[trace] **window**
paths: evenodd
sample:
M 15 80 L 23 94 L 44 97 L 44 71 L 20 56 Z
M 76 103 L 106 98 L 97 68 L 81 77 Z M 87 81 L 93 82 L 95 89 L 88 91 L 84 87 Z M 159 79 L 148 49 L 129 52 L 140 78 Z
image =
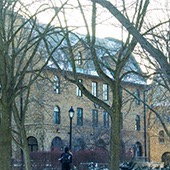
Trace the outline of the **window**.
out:
M 77 125 L 82 126 L 83 126 L 83 109 L 81 108 L 77 108 Z
M 120 112 L 120 128 L 123 129 L 123 112 Z
M 104 101 L 108 101 L 108 96 L 109 98 L 108 93 L 108 85 L 107 84 L 103 84 L 103 99 Z
M 54 93 L 59 94 L 60 92 L 60 82 L 58 76 L 54 76 Z
M 106 153 L 105 152 L 104 148 L 106 148 L 107 144 L 104 139 L 100 138 L 95 142 L 95 144 L 98 148 L 99 147 L 102 153 Z M 103 147 L 103 151 L 102 149 Z
M 97 82 L 92 82 L 92 96 L 93 94 L 96 98 L 97 96 Z
M 136 115 L 135 124 L 135 129 L 136 131 L 140 131 L 140 116 L 138 115 Z
M 108 112 L 104 111 L 103 114 L 104 126 L 105 128 L 109 128 L 109 116 Z
M 38 151 L 38 146 L 37 139 L 36 138 L 31 136 L 32 137 L 29 137 L 27 138 L 28 146 L 30 152 Z
M 57 136 L 57 137 L 54 138 L 51 143 L 51 151 L 60 151 L 63 145 L 63 142 L 61 138 Z
M 140 105 L 140 92 L 138 88 L 135 93 L 135 96 L 138 98 L 135 98 L 135 101 L 136 105 Z
M 60 110 L 58 106 L 55 106 L 54 109 L 54 113 L 53 117 L 54 121 L 54 124 L 60 124 Z
M 76 94 L 77 96 L 81 97 L 82 96 L 82 92 L 77 85 Z M 80 82 L 78 83 L 82 83 L 82 80 L 81 79 L 77 80 Z
M 77 65 L 82 65 L 82 55 L 80 51 L 79 51 L 77 55 Z
M 135 147 L 134 145 L 135 157 L 141 157 L 142 155 L 142 146 L 140 142 L 136 142 Z
M 165 136 L 164 131 L 162 129 L 159 133 L 159 143 L 164 143 L 164 142 L 165 138 L 164 140 Z
M 75 141 L 75 148 L 74 149 L 78 151 L 78 150 L 82 150 L 85 149 L 86 143 L 85 145 L 85 141 L 81 138 L 77 138 Z
M 93 121 L 92 119 L 93 123 L 93 127 L 98 127 L 98 110 L 94 110 L 93 108 L 92 113 L 92 117 Z

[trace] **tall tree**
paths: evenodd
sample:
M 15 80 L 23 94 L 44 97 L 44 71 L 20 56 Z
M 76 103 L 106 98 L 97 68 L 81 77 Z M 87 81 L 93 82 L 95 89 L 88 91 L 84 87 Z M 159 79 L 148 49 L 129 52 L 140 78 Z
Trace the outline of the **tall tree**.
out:
M 91 27 L 88 26 L 88 22 L 81 3 L 82 2 L 78 1 L 79 8 L 87 30 L 87 34 L 84 39 L 80 37 L 75 34 L 70 33 L 69 26 L 67 22 L 66 13 L 66 9 L 63 9 L 64 19 L 66 27 L 63 31 L 63 33 L 66 38 L 66 43 L 62 46 L 60 48 L 61 51 L 57 54 L 53 56 L 53 61 L 64 77 L 69 81 L 77 85 L 85 96 L 108 112 L 111 120 L 111 129 L 110 152 L 110 169 L 119 169 L 120 153 L 120 126 L 121 120 L 122 98 L 121 93 L 122 89 L 121 84 L 124 78 L 129 74 L 135 73 L 135 70 L 132 69 L 128 71 L 124 70 L 132 56 L 131 53 L 136 45 L 137 41 L 129 35 L 125 43 L 117 41 L 117 45 L 116 49 L 111 49 L 105 44 L 106 47 L 101 46 L 96 37 L 96 31 L 97 9 L 95 1 L 92 4 L 92 12 Z M 81 69 L 87 69 L 89 66 L 96 71 L 98 75 L 111 88 L 110 92 L 112 95 L 112 100 L 110 104 L 106 103 L 101 99 L 90 92 L 86 86 L 86 85 L 79 81 L 79 67 L 77 64 L 77 51 L 78 50 L 83 54 L 85 50 L 88 55 L 84 58 L 83 56 L 83 63 L 84 67 Z M 141 29 L 143 23 L 143 19 L 146 13 L 148 3 L 143 4 L 140 0 L 140 11 L 136 12 L 136 16 L 133 21 L 135 25 L 137 30 Z M 67 72 L 62 71 L 62 66 L 66 63 L 60 64 L 56 61 L 61 57 L 60 61 L 69 62 L 68 66 L 64 65 Z M 63 26 L 61 20 L 58 18 L 62 28 Z M 65 55 L 60 55 L 62 50 Z M 99 55 L 98 51 L 101 51 L 101 54 Z M 77 39 L 76 44 L 75 42 L 74 39 Z
M 1 94 L 0 97 L 0 146 L 1 159 L 0 160 L 0 169 L 10 170 L 11 154 L 12 142 L 15 141 L 20 147 L 23 151 L 25 158 L 25 169 L 31 169 L 29 158 L 29 154 L 27 145 L 26 134 L 24 126 L 25 114 L 27 110 L 27 106 L 29 102 L 29 98 L 30 90 L 32 85 L 40 75 L 43 69 L 47 64 L 49 60 L 45 54 L 45 43 L 43 43 L 47 41 L 49 35 L 55 33 L 54 27 L 51 27 L 51 24 L 60 9 L 60 7 L 56 10 L 55 8 L 51 9 L 50 4 L 46 4 L 37 9 L 34 14 L 31 14 L 28 9 L 29 5 L 24 5 L 21 1 L 17 0 L 10 1 L 6 0 L 0 0 L 0 91 Z M 46 25 L 40 24 L 37 19 L 37 16 L 43 12 L 49 10 L 49 9 L 54 10 L 53 15 Z M 18 103 L 20 97 L 20 105 Z
M 159 67 L 160 67 L 162 73 L 166 79 L 168 84 L 170 83 L 170 65 L 168 57 L 164 55 L 163 51 L 162 51 L 158 48 L 154 46 L 151 42 L 144 37 L 141 32 L 136 29 L 132 22 L 130 22 L 130 20 L 117 9 L 115 5 L 112 3 L 106 0 L 92 0 L 90 1 L 95 2 L 99 4 L 108 10 L 127 30 L 135 39 L 141 46 L 144 49 L 159 63 Z M 147 4 L 150 2 L 147 0 L 145 0 L 145 3 Z M 169 22 L 169 20 L 166 21 Z
M 142 60 L 142 65 L 145 65 L 151 72 L 151 76 L 152 74 L 151 80 L 156 82 L 157 85 L 160 86 L 158 91 L 154 89 L 155 93 L 159 93 L 160 99 L 164 101 L 158 101 L 157 99 L 157 102 L 161 103 L 158 110 L 155 110 L 155 108 L 146 103 L 147 107 L 151 112 L 155 113 L 157 118 L 166 132 L 169 137 L 169 131 L 167 126 L 166 125 L 166 120 L 164 119 L 164 115 L 160 115 L 160 110 L 165 110 L 168 106 L 170 91 L 169 92 L 170 82 L 170 73 L 169 50 L 169 15 L 169 10 L 167 10 L 167 5 L 164 11 L 162 9 L 164 8 L 161 8 L 161 13 L 158 9 L 154 11 L 160 14 L 159 18 L 158 23 L 154 23 L 152 19 L 149 23 L 147 19 L 147 14 L 145 19 L 146 21 L 145 25 L 146 26 L 141 29 L 143 31 L 137 30 L 137 29 L 134 24 L 130 21 L 128 17 L 121 12 L 114 4 L 114 3 L 104 0 L 92 0 L 92 2 L 95 2 L 99 4 L 110 12 L 122 25 L 134 38 L 140 45 L 140 49 L 142 47 L 144 53 L 140 53 L 141 56 L 144 56 L 144 60 Z M 152 13 L 154 13 L 155 12 L 151 10 L 148 15 L 148 19 Z M 158 95 L 157 94 L 153 94 L 153 98 L 152 103 L 154 100 L 154 96 Z M 165 91 L 168 98 L 164 95 Z M 146 0 L 145 3 L 149 3 L 150 2 Z M 168 1 L 163 1 L 167 4 L 168 4 Z M 160 88 L 161 89 L 161 95 L 160 93 Z M 155 18 L 157 16 L 154 16 L 154 20 Z M 139 50 L 137 52 L 139 55 Z
M 120 10 L 118 10 L 114 4 L 110 2 L 105 0 L 92 0 L 92 2 L 95 2 L 99 4 L 110 12 L 123 26 L 134 38 L 140 45 L 142 48 L 144 53 L 141 53 L 141 56 L 143 56 L 146 58 L 141 62 L 147 61 L 145 65 L 146 68 L 150 67 L 149 69 L 151 72 L 151 79 L 155 81 L 158 85 L 163 87 L 169 94 L 170 90 L 170 71 L 169 50 L 169 21 L 170 19 L 169 10 L 167 10 L 166 4 L 168 4 L 168 1 L 166 1 L 165 8 L 162 8 L 160 12 L 157 8 L 157 13 L 159 13 L 162 18 L 161 20 L 158 20 L 158 24 L 152 21 L 147 21 L 145 25 L 145 28 L 141 29 L 144 31 L 137 30 L 133 24 L 126 16 L 122 14 Z M 168 136 L 169 136 L 169 132 L 159 113 L 148 105 L 148 109 L 149 107 L 156 115 L 163 126 Z M 145 0 L 145 3 L 149 3 L 149 1 Z M 146 17 L 147 19 L 147 14 Z

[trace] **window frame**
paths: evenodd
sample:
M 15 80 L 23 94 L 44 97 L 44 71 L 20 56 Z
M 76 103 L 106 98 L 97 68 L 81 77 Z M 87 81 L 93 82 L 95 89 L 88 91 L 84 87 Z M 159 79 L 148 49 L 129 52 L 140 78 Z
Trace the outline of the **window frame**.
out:
M 77 125 L 79 126 L 83 126 L 83 108 L 78 107 L 77 110 Z
M 94 109 L 92 111 L 92 119 L 93 127 L 98 127 L 98 110 Z
M 103 99 L 104 101 L 108 101 L 109 99 L 109 88 L 107 83 L 103 83 Z
M 159 133 L 159 138 L 158 139 L 160 144 L 163 144 L 165 141 L 165 132 L 162 130 L 160 130 Z
M 109 116 L 108 112 L 104 111 L 103 112 L 103 124 L 105 128 L 109 128 Z
M 138 89 L 136 89 L 135 96 L 138 98 L 135 98 L 135 101 L 136 105 L 140 105 L 140 90 Z
M 61 117 L 60 110 L 59 106 L 55 106 L 53 112 L 53 120 L 54 124 L 61 124 Z
M 98 83 L 94 81 L 92 81 L 91 87 L 92 85 L 91 89 L 92 87 L 91 91 L 92 89 L 92 96 L 93 94 L 96 98 L 98 95 Z
M 54 93 L 56 94 L 60 94 L 60 80 L 58 76 L 56 74 L 54 77 Z
M 29 151 L 32 152 L 38 151 L 38 142 L 36 138 L 32 136 L 29 136 L 27 139 Z
M 76 90 L 76 94 L 78 97 L 82 97 L 83 93 L 82 95 L 82 92 L 78 86 L 77 86 Z M 84 81 L 81 79 L 78 80 L 80 84 L 81 83 Z
M 140 120 L 140 116 L 138 115 L 136 115 L 135 122 L 135 129 L 136 131 L 140 131 L 141 129 L 141 125 L 139 124 L 141 124 Z
M 83 61 L 82 63 L 82 55 L 81 51 L 78 51 L 77 56 L 77 65 L 80 65 L 78 66 L 82 65 Z

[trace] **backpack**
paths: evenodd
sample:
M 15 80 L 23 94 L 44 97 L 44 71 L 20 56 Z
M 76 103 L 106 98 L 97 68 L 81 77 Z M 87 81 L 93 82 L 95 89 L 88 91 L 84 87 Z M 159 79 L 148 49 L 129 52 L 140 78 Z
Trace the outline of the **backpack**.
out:
M 64 153 L 62 159 L 62 163 L 71 163 L 71 155 L 68 153 Z

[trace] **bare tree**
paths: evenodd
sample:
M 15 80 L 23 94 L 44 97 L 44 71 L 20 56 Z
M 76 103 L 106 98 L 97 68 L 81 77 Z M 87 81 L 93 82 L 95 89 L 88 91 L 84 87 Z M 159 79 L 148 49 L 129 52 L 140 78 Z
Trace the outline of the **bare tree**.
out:
M 164 16 L 163 20 L 157 20 L 160 22 L 156 23 L 151 21 L 146 20 L 144 25 L 143 32 L 139 30 L 135 29 L 135 27 L 132 22 L 129 21 L 129 18 L 124 15 L 113 4 L 107 1 L 103 0 L 94 0 L 94 2 L 96 2 L 108 10 L 127 30 L 138 42 L 143 49 L 143 53 L 140 53 L 140 55 L 145 57 L 145 58 L 140 64 L 145 66 L 145 68 L 152 72 L 148 74 L 150 75 L 153 82 L 153 80 L 160 86 L 162 86 L 169 94 L 169 88 L 170 84 L 169 77 L 170 73 L 169 50 L 169 14 L 167 8 L 165 8 L 161 9 L 161 13 L 159 10 L 155 10 L 160 13 Z M 159 114 L 157 111 L 150 107 L 149 107 L 152 111 L 153 109 L 155 113 L 161 122 L 168 135 L 168 131 Z M 136 50 L 138 54 L 141 49 L 138 48 L 138 51 Z M 169 2 L 165 0 L 166 4 L 165 5 Z M 147 1 L 145 1 L 145 3 L 150 3 Z M 147 19 L 147 14 L 146 17 Z
M 30 100 L 29 98 L 31 89 L 33 84 L 41 74 L 43 69 L 47 65 L 50 58 L 46 55 L 45 44 L 44 42 L 48 42 L 48 37 L 55 32 L 56 34 L 58 33 L 51 24 L 57 14 L 60 10 L 60 7 L 51 9 L 50 4 L 44 4 L 36 10 L 34 14 L 31 14 L 28 9 L 29 6 L 25 5 L 19 0 L 14 1 L 2 0 L 0 2 L 0 86 L 1 90 L 0 103 L 0 137 L 0 151 L 1 155 L 0 164 L 0 169 L 10 169 L 11 151 L 13 141 L 18 144 L 23 151 L 25 159 L 25 169 L 31 169 L 26 134 L 24 124 L 25 118 L 25 114 Z M 43 12 L 50 9 L 53 10 L 53 15 L 46 25 L 41 25 L 37 19 L 37 16 Z
M 91 22 L 93 27 L 89 27 L 82 5 L 80 1 L 78 1 L 79 8 L 86 27 L 87 33 L 85 37 L 78 36 L 75 34 L 70 32 L 69 27 L 65 13 L 66 13 L 66 8 L 63 12 L 64 15 L 66 28 L 63 29 L 63 33 L 66 38 L 65 44 L 59 48 L 60 50 L 52 59 L 58 70 L 59 69 L 66 80 L 77 85 L 84 95 L 88 98 L 93 102 L 97 104 L 101 107 L 106 111 L 107 111 L 111 119 L 111 129 L 110 152 L 110 169 L 119 169 L 120 151 L 120 124 L 121 120 L 122 98 L 121 94 L 122 86 L 122 81 L 128 76 L 126 75 L 137 74 L 136 70 L 131 69 L 127 70 L 125 69 L 129 63 L 128 63 L 132 55 L 131 53 L 135 47 L 137 43 L 137 41 L 129 35 L 125 43 L 119 42 L 121 41 L 116 41 L 117 45 L 113 51 L 108 47 L 106 42 L 100 42 L 96 37 L 96 31 L 97 9 L 95 1 L 92 4 L 92 18 Z M 112 100 L 110 104 L 106 103 L 100 98 L 91 93 L 85 83 L 80 82 L 79 69 L 77 64 L 77 60 L 78 50 L 83 54 L 86 50 L 86 57 L 82 57 L 83 59 L 83 65 L 82 69 L 87 69 L 88 67 L 97 72 L 98 76 L 106 83 L 107 83 L 111 90 L 110 92 L 112 95 Z M 143 23 L 143 19 L 146 13 L 148 3 L 141 4 L 143 3 L 140 0 L 140 10 L 135 13 L 136 17 L 132 18 L 138 32 L 141 28 Z M 63 27 L 62 23 L 58 17 L 62 28 Z M 61 55 L 61 51 L 66 55 Z M 97 51 L 101 51 L 100 55 Z M 60 60 L 60 64 L 56 61 Z M 63 64 L 65 69 L 63 70 Z
M 129 20 L 129 19 L 122 14 L 111 2 L 104 0 L 92 0 L 92 2 L 95 2 L 101 5 L 109 11 L 128 31 L 144 49 L 158 62 L 161 70 L 167 80 L 168 84 L 170 81 L 170 76 L 169 78 L 170 69 L 169 64 L 167 58 L 161 50 L 160 50 L 149 42 L 135 27 Z M 148 4 L 149 4 L 149 1 L 146 0 L 145 3 Z
M 169 51 L 169 15 L 166 10 L 166 14 L 164 18 L 160 19 L 158 23 L 155 23 L 151 20 L 152 24 L 147 21 L 146 20 L 145 26 L 142 30 L 142 31 L 136 29 L 134 24 L 130 21 L 128 17 L 121 12 L 114 4 L 108 1 L 104 0 L 92 0 L 92 2 L 95 2 L 99 4 L 108 10 L 122 25 L 129 32 L 140 45 L 143 49 L 144 52 L 142 56 L 144 56 L 146 60 L 142 60 L 142 66 L 145 63 L 146 68 L 149 68 L 150 71 L 152 71 L 152 75 L 151 79 L 157 82 L 159 89 L 162 89 L 162 94 L 165 94 L 164 92 L 168 92 L 166 96 L 169 96 L 170 74 Z M 162 116 L 159 112 L 159 110 L 157 110 L 151 106 L 147 103 L 146 102 L 147 107 L 154 113 L 155 113 L 157 118 L 165 130 L 168 136 L 169 132 L 166 126 L 166 122 Z M 161 97 L 164 101 L 159 101 L 157 100 L 158 103 L 162 103 L 163 105 L 158 106 L 163 109 L 164 109 L 164 104 L 168 102 L 168 98 L 164 96 L 164 99 Z M 149 5 L 149 1 L 146 0 L 145 3 Z M 162 15 L 165 12 L 165 11 L 162 11 Z M 156 93 L 158 92 L 160 96 L 160 92 L 156 91 Z M 158 10 L 155 11 L 159 12 Z M 139 54 L 139 49 L 138 52 Z M 140 55 L 142 54 L 141 52 Z M 147 62 L 145 61 L 148 60 Z

